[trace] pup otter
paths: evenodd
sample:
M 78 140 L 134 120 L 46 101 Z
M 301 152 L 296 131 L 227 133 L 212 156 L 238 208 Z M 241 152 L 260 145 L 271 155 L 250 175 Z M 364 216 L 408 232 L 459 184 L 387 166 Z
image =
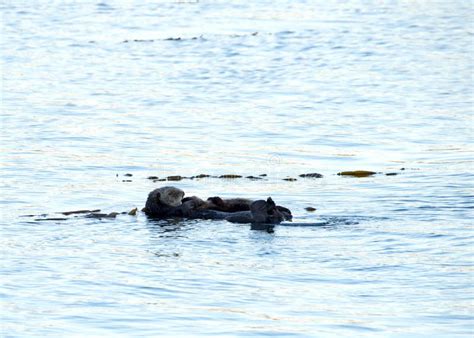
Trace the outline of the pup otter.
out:
M 219 197 L 212 197 L 205 201 L 195 196 L 189 197 L 183 199 L 184 192 L 177 188 L 169 186 L 156 189 L 149 193 L 144 211 L 148 216 L 156 218 L 179 217 L 183 217 L 191 219 L 218 219 L 225 220 L 236 223 L 266 223 L 277 224 L 285 220 L 291 220 L 292 216 L 289 209 L 276 205 L 272 199 L 252 201 L 245 199 L 222 199 Z
M 198 197 L 194 196 L 192 197 L 187 197 L 182 200 L 184 204 L 186 201 L 193 200 L 197 201 L 198 209 L 206 209 L 226 212 L 233 213 L 243 211 L 251 211 L 250 205 L 255 201 L 249 199 L 239 198 L 235 198 L 225 199 L 218 197 L 209 197 L 206 202 L 201 200 Z M 290 210 L 282 206 L 274 205 L 284 216 L 286 220 L 292 220 L 292 215 Z
M 240 198 L 224 199 L 217 197 L 209 197 L 207 200 L 207 208 L 213 210 L 223 211 L 228 212 L 232 212 L 245 211 L 250 210 L 250 206 L 253 201 L 249 199 Z
M 257 223 L 278 224 L 285 220 L 291 220 L 291 212 L 290 217 L 279 211 L 273 200 L 269 197 L 266 201 L 262 200 L 253 201 L 250 205 L 248 211 L 242 211 L 228 212 L 210 209 L 198 208 L 192 212 L 192 217 L 200 219 L 220 219 L 235 223 Z

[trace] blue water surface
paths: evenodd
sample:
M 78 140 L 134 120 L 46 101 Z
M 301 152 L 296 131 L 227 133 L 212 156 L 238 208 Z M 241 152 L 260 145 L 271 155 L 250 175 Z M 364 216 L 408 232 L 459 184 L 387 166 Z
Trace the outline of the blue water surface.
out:
M 225 336 L 470 337 L 474 334 L 473 211 L 473 5 L 471 1 L 229 1 L 47 0 L 2 2 L 1 201 L 1 236 L 2 268 L 0 317 L 2 336 Z M 171 183 L 190 195 L 261 198 L 271 197 L 291 209 L 299 226 L 279 225 L 271 232 L 219 221 L 152 221 L 139 212 L 136 216 L 120 215 L 113 219 L 94 219 L 78 216 L 62 221 L 45 221 L 44 217 L 65 217 L 56 212 L 81 209 L 123 212 L 144 205 L 149 190 Z M 261 180 L 208 178 L 156 183 L 146 177 L 203 174 L 267 175 Z M 359 169 L 382 173 L 364 178 L 336 176 L 339 171 Z M 324 178 L 299 178 L 300 173 L 322 173 Z

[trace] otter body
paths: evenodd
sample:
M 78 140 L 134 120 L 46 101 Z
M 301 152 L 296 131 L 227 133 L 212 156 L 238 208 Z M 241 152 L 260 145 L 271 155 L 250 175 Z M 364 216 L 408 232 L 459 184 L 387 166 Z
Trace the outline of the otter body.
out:
M 264 223 L 277 224 L 285 220 L 291 220 L 291 212 L 290 215 L 280 212 L 272 199 L 268 198 L 267 200 L 259 200 L 251 202 L 247 209 L 238 211 L 230 212 L 220 210 L 216 210 L 212 208 L 203 208 L 201 207 L 191 211 L 189 218 L 200 219 L 207 219 L 226 220 L 233 223 Z
M 231 198 L 225 199 L 218 197 L 209 197 L 206 202 L 202 200 L 195 196 L 191 197 L 183 198 L 183 203 L 192 199 L 196 200 L 198 205 L 197 208 L 199 209 L 203 209 L 220 211 L 224 212 L 233 213 L 251 210 L 251 206 L 254 201 L 250 199 L 240 198 Z M 286 220 L 291 220 L 292 216 L 291 211 L 287 208 L 281 206 L 275 205 L 275 206 L 284 216 Z
M 283 221 L 292 219 L 291 211 L 289 209 L 276 205 L 272 199 L 254 201 L 242 198 L 224 199 L 217 197 L 210 197 L 205 201 L 195 196 L 183 198 L 184 192 L 179 189 L 172 187 L 163 187 L 154 190 L 149 193 L 144 211 L 149 217 L 158 218 L 181 217 L 191 219 L 206 219 L 225 220 L 235 223 L 264 223 L 277 224 Z
M 224 199 L 217 197 L 209 197 L 207 200 L 207 208 L 213 210 L 223 211 L 228 212 L 233 212 L 246 211 L 250 210 L 250 206 L 253 201 L 249 199 L 239 198 L 234 198 Z

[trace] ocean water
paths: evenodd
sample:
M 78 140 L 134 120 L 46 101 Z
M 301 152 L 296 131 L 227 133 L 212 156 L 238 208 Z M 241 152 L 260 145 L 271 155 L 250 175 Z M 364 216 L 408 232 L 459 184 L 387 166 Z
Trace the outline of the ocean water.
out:
M 4 1 L 1 5 L 2 20 L 1 188 L 1 261 L 0 321 L 2 336 L 286 336 L 471 337 L 474 333 L 473 204 L 473 3 L 469 1 L 260 1 L 256 2 L 107 0 L 99 1 Z M 140 212 L 135 216 L 121 214 L 114 219 L 93 219 L 79 215 L 48 222 L 46 217 L 65 217 L 57 212 L 81 209 L 123 212 L 143 207 L 149 190 L 172 183 L 190 195 L 262 198 L 271 197 L 294 212 L 294 224 L 282 224 L 269 231 L 218 221 L 152 221 Z M 209 178 L 166 182 L 148 180 L 147 176 L 192 175 L 264 175 L 262 180 Z M 380 174 L 362 178 L 337 176 L 344 170 L 372 170 Z M 323 179 L 300 178 L 300 173 L 323 173 Z

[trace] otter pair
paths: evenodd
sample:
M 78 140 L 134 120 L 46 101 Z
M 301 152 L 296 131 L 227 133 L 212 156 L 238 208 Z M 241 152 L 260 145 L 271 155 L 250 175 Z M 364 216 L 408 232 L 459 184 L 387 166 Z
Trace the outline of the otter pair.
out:
M 178 188 L 167 186 L 156 189 L 149 193 L 144 211 L 149 216 L 155 218 L 180 217 L 192 219 L 210 219 L 225 220 L 236 223 L 262 223 L 277 224 L 283 221 L 292 219 L 291 211 L 285 207 L 277 206 L 270 197 L 266 200 L 260 200 L 254 201 L 242 198 L 228 199 L 223 199 L 219 197 L 210 197 L 205 201 L 195 196 L 183 198 L 185 193 Z

